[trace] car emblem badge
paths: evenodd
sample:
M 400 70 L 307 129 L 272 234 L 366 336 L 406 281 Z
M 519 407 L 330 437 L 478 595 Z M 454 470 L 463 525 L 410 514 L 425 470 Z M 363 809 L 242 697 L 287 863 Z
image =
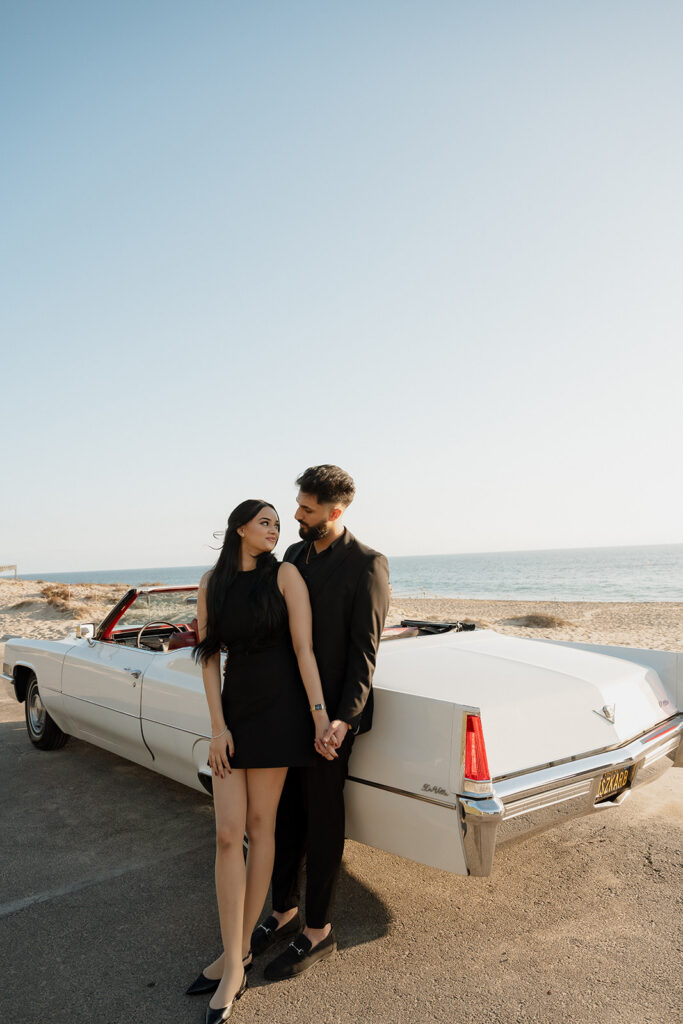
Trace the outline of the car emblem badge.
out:
M 594 713 L 600 716 L 605 718 L 610 723 L 614 724 L 615 720 L 615 713 L 616 707 L 615 703 L 610 705 L 604 705 L 600 711 L 595 710 Z

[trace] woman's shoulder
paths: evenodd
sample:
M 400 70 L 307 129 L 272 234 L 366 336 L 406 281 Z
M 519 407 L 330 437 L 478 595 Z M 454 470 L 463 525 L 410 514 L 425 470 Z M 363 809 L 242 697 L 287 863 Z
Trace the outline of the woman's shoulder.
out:
M 205 590 L 208 586 L 209 581 L 213 572 L 213 569 L 209 569 L 203 575 L 200 580 L 199 585 L 199 590 Z
M 279 587 L 285 586 L 289 583 L 298 579 L 302 579 L 300 572 L 293 563 L 283 561 L 278 564 L 277 571 L 277 578 Z

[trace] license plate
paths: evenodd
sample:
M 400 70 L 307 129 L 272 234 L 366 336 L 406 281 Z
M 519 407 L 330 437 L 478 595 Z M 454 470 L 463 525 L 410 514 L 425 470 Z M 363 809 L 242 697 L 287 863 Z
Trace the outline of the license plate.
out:
M 628 787 L 632 780 L 633 770 L 634 766 L 630 766 L 609 771 L 604 774 L 601 779 L 598 788 L 595 801 L 597 803 L 607 799 L 610 799 Z

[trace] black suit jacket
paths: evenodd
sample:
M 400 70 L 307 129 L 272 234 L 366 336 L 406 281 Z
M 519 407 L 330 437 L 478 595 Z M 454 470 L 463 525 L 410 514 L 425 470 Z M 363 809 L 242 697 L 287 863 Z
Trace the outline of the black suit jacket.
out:
M 330 720 L 337 719 L 348 722 L 354 733 L 365 732 L 371 728 L 373 707 L 372 682 L 377 650 L 389 605 L 389 571 L 386 557 L 361 543 L 347 529 L 326 560 L 324 568 L 309 583 L 313 623 L 313 645 Z M 302 541 L 288 547 L 283 560 L 293 562 L 308 543 Z

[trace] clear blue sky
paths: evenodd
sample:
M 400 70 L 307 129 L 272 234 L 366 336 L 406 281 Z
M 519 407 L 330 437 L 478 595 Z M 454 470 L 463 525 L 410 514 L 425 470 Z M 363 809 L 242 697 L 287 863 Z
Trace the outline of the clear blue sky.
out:
M 211 535 L 246 496 L 266 496 L 280 508 L 286 541 L 294 539 L 294 477 L 309 464 L 337 461 L 355 476 L 359 494 L 346 519 L 357 536 L 390 554 L 682 542 L 683 137 L 683 5 L 677 2 L 347 2 L 23 2 L 3 3 L 0 46 L 3 204 L 0 277 L 2 405 L 0 559 L 28 571 L 209 563 Z

